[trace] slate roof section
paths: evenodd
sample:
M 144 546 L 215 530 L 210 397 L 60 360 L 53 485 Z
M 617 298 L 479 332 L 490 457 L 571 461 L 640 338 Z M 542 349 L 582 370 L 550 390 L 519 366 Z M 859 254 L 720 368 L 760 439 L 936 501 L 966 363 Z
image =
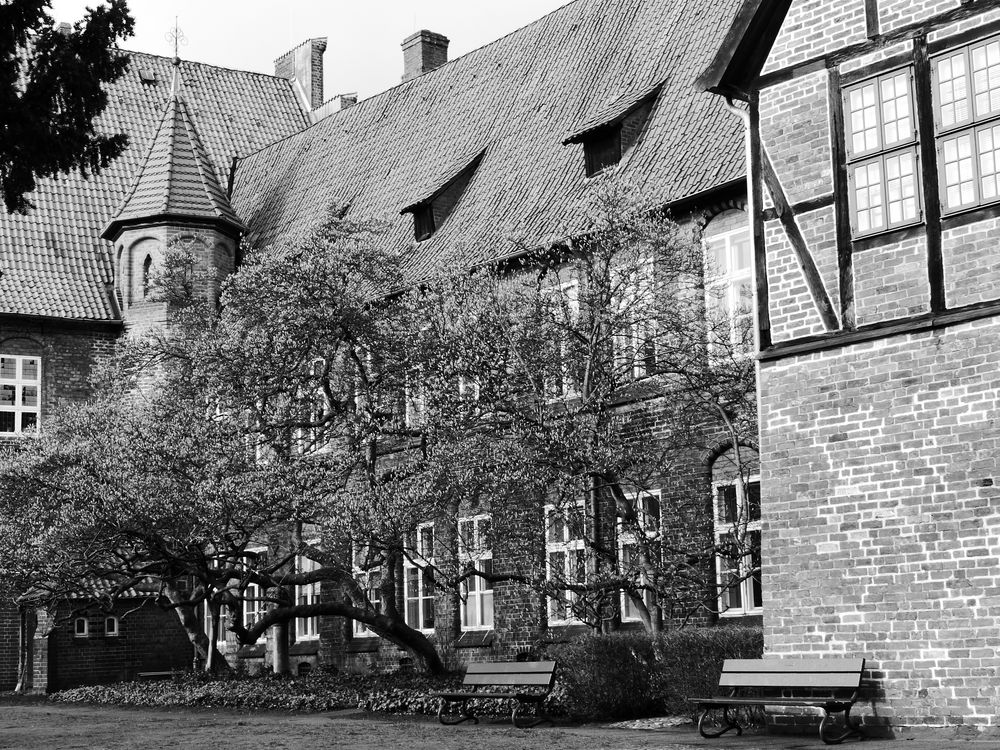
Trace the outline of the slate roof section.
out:
M 233 207 L 250 228 L 250 241 L 265 245 L 283 236 L 305 232 L 331 204 L 350 205 L 354 214 L 385 220 L 393 246 L 409 253 L 409 274 L 414 280 L 445 264 L 473 265 L 511 254 L 519 245 L 542 246 L 573 230 L 574 207 L 593 183 L 586 176 L 582 145 L 562 145 L 568 133 L 614 103 L 663 82 L 644 134 L 616 169 L 665 204 L 741 178 L 745 174 L 742 125 L 718 97 L 698 92 L 693 82 L 709 62 L 736 13 L 740 0 L 694 3 L 689 0 L 577 0 L 526 27 L 421 76 L 328 117 L 308 129 L 240 160 L 234 181 Z M 400 216 L 433 177 L 451 169 L 459 157 L 482 150 L 486 152 L 461 200 L 433 237 L 415 245 L 410 216 Z
M 131 143 L 124 153 L 99 175 L 85 179 L 78 173 L 39 180 L 38 188 L 29 198 L 38 206 L 25 217 L 0 211 L 0 313 L 84 320 L 113 321 L 117 318 L 111 294 L 112 272 L 110 245 L 100 238 L 101 231 L 122 204 L 150 148 L 170 93 L 171 58 L 131 52 L 131 65 L 120 80 L 109 87 L 109 105 L 96 124 L 100 132 L 127 132 Z M 271 76 L 182 61 L 180 68 L 186 108 L 194 121 L 218 185 L 226 185 L 233 157 L 249 153 L 306 127 L 309 121 L 288 81 Z M 155 82 L 145 83 L 140 79 L 140 69 L 155 73 Z
M 146 158 L 121 208 L 102 233 L 103 238 L 113 241 L 124 225 L 152 219 L 202 220 L 220 224 L 238 232 L 247 229 L 234 212 L 209 160 L 182 97 L 179 93 L 168 101 Z
M 564 145 L 584 142 L 589 136 L 597 131 L 618 123 L 625 119 L 628 114 L 640 105 L 657 96 L 661 87 L 661 82 L 650 86 L 639 87 L 634 91 L 624 93 L 609 103 L 604 104 L 592 114 L 573 128 L 573 132 L 562 141 Z

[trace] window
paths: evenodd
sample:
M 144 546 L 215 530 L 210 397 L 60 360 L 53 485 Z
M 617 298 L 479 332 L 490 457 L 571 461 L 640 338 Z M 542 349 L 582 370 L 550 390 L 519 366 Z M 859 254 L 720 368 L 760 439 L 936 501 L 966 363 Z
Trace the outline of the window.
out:
M 735 483 L 716 486 L 715 507 L 715 534 L 717 550 L 717 579 L 719 590 L 719 609 L 721 616 L 738 616 L 762 613 L 761 562 L 761 501 L 759 480 L 754 479 L 747 483 L 744 501 L 739 500 Z
M 571 334 L 578 321 L 580 312 L 580 286 L 578 281 L 574 279 L 554 286 L 544 291 L 548 308 L 547 322 L 552 328 L 543 338 L 549 342 L 547 351 L 549 365 L 543 374 L 543 386 L 546 397 L 552 400 L 571 397 L 578 392 L 577 387 L 578 379 L 575 365 Z
M 660 523 L 660 491 L 625 492 L 627 501 L 636 509 L 637 519 L 632 528 L 627 527 L 620 519 L 617 526 L 620 571 L 625 574 L 637 572 L 636 579 L 640 585 L 648 585 L 648 573 L 644 570 L 635 570 L 639 564 L 639 534 L 645 536 L 647 543 L 655 542 L 659 535 Z M 621 618 L 622 622 L 641 621 L 638 611 L 631 597 L 622 590 L 621 595 Z M 656 597 L 653 591 L 643 590 L 642 597 L 647 610 L 651 613 L 656 604 Z
M 105 618 L 105 637 L 119 637 L 119 621 L 117 617 L 113 616 L 109 616 Z
M 320 582 L 316 582 L 296 586 L 296 605 L 312 605 L 320 602 Z M 314 616 L 306 618 L 297 618 L 296 623 L 296 639 L 311 639 L 318 638 L 318 616 Z M 321 566 L 315 561 L 302 556 L 296 556 L 296 570 L 301 573 L 306 573 L 318 570 Z
M 584 538 L 584 526 L 585 520 L 584 503 L 580 501 L 563 510 L 550 505 L 545 508 L 546 531 L 545 529 L 547 577 L 558 586 L 563 583 L 581 583 L 587 580 L 587 564 Z M 579 597 L 573 591 L 562 591 L 548 599 L 548 620 L 550 625 L 564 625 L 579 622 L 574 613 L 574 605 Z
M 752 249 L 751 235 L 748 227 L 741 226 L 734 229 L 716 234 L 706 241 L 706 312 L 710 350 L 721 353 L 731 348 L 736 351 L 749 354 L 753 347 L 753 303 L 754 299 Z
M 88 618 L 84 617 L 77 617 L 74 621 L 74 637 L 82 638 L 89 636 L 89 625 Z
M 444 223 L 458 204 L 469 185 L 485 153 L 483 149 L 469 160 L 467 156 L 455 164 L 438 179 L 433 182 L 434 187 L 428 195 L 402 209 L 401 213 L 413 213 L 415 239 L 419 242 L 429 239 Z
M 426 421 L 426 404 L 424 396 L 424 390 L 422 384 L 415 382 L 415 378 L 405 386 L 404 393 L 404 406 L 405 410 L 404 417 L 406 426 L 413 429 L 417 429 L 423 426 Z
M 264 616 L 267 610 L 267 602 L 264 596 L 264 593 L 259 585 L 254 583 L 248 584 L 243 594 L 242 613 L 243 627 L 248 628 L 252 626 L 260 619 Z M 262 635 L 259 640 L 265 637 Z
M 623 157 L 637 142 L 645 127 L 653 108 L 653 100 L 647 97 L 642 103 L 634 107 L 619 119 L 595 129 L 589 129 L 583 133 L 571 137 L 566 142 L 582 141 L 584 146 L 586 176 L 594 176 L 603 170 L 620 162 Z
M 853 236 L 860 237 L 916 223 L 922 220 L 918 186 L 917 128 L 914 106 L 913 72 L 911 66 L 869 79 L 845 89 L 844 98 L 851 222 Z
M 473 517 L 459 519 L 458 528 L 459 559 L 461 563 L 474 565 L 478 570 L 488 574 L 492 574 L 492 540 L 490 515 L 481 515 Z M 493 627 L 493 583 L 478 576 L 472 576 L 463 582 L 461 588 L 461 621 L 463 630 L 485 630 Z
M 372 567 L 369 559 L 370 549 L 367 545 L 360 545 L 354 544 L 352 548 L 353 554 L 353 572 L 355 579 L 363 588 L 367 597 L 375 612 L 381 612 L 381 571 Z M 369 628 L 366 624 L 355 620 L 353 624 L 353 634 L 357 637 L 373 637 L 377 634 Z
M 149 296 L 151 281 L 151 271 L 152 261 L 151 256 L 147 255 L 142 266 L 142 298 L 145 299 Z
M 217 629 L 215 635 L 215 641 L 216 647 L 221 653 L 225 653 L 225 649 L 227 637 L 226 618 L 223 608 L 220 605 L 220 612 L 217 624 Z M 211 611 L 207 601 L 203 604 L 204 610 L 203 620 L 204 624 L 204 631 L 207 637 L 211 637 Z
M 430 238 L 436 229 L 432 204 L 427 203 L 413 210 L 415 239 L 419 242 Z
M 932 60 L 932 84 L 934 96 L 934 115 L 942 212 L 946 214 L 994 202 L 1000 200 L 1000 78 L 1000 39 L 994 38 L 939 55 Z
M 0 355 L 0 434 L 19 434 L 31 431 L 38 428 L 40 413 L 41 361 L 37 356 L 5 355 Z
M 636 380 L 653 375 L 656 371 L 656 329 L 654 289 L 655 285 L 653 260 L 647 257 L 631 268 L 622 270 L 620 280 L 615 280 L 614 285 L 630 289 L 615 301 L 616 335 L 614 341 L 616 372 L 625 380 Z
M 404 581 L 405 621 L 409 626 L 419 630 L 433 630 L 434 626 L 434 531 L 432 523 L 425 523 L 418 526 L 408 543 L 408 553 L 404 558 Z

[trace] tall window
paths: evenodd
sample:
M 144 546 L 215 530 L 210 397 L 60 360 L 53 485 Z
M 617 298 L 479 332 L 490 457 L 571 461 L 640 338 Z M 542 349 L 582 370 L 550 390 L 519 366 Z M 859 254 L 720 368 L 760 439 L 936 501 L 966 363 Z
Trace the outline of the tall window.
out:
M 426 523 L 418 526 L 408 543 L 408 553 L 404 559 L 404 581 L 405 621 L 409 626 L 419 630 L 433 630 L 434 626 L 434 531 L 432 523 Z
M 587 580 L 587 565 L 584 538 L 584 526 L 585 520 L 584 505 L 582 501 L 562 510 L 546 505 L 546 558 L 548 579 L 558 585 L 562 583 L 581 583 Z M 574 592 L 564 590 L 548 599 L 548 620 L 550 625 L 572 624 L 578 621 L 572 611 L 578 595 Z
M 982 205 L 1000 200 L 1000 70 L 1000 39 L 994 38 L 949 51 L 934 58 L 932 62 L 936 140 L 942 212 L 948 213 Z
M 578 281 L 574 279 L 554 286 L 547 290 L 547 298 L 549 318 L 548 322 L 553 328 L 550 335 L 549 365 L 543 375 L 543 384 L 546 396 L 551 399 L 569 398 L 577 393 L 577 379 L 573 353 L 571 331 L 578 321 L 580 313 L 580 286 Z
M 653 259 L 647 257 L 630 268 L 623 269 L 620 286 L 627 289 L 615 302 L 615 316 L 619 322 L 617 326 L 618 331 L 614 343 L 616 367 L 625 380 L 642 378 L 656 374 L 656 353 L 655 283 Z
M 717 577 L 719 589 L 719 611 L 722 616 L 737 616 L 762 613 L 761 562 L 761 508 L 759 479 L 747 483 L 742 502 L 734 484 L 716 486 L 715 507 L 715 536 L 717 551 Z
M 626 499 L 636 511 L 636 523 L 630 526 L 618 520 L 618 540 L 619 566 L 622 573 L 626 575 L 634 575 L 640 585 L 648 584 L 648 574 L 640 565 L 640 542 L 645 541 L 647 547 L 659 537 L 660 519 L 660 491 L 626 492 Z M 638 610 L 631 596 L 622 590 L 621 595 L 621 618 L 623 622 L 637 621 L 641 620 Z M 657 602 L 654 592 L 644 589 L 642 593 L 643 602 L 650 613 Z
M 868 79 L 844 90 L 844 101 L 852 233 L 856 238 L 919 222 L 922 218 L 918 186 L 917 130 L 914 106 L 913 70 L 911 66 Z
M 367 545 L 360 545 L 356 544 L 352 546 L 353 552 L 353 571 L 355 579 L 363 588 L 370 604 L 376 613 L 381 612 L 381 571 L 373 568 L 369 559 L 370 549 Z M 373 637 L 377 634 L 369 628 L 366 624 L 355 620 L 353 626 L 353 634 L 357 637 Z
M 225 606 L 220 607 L 220 614 L 215 635 L 215 641 L 216 647 L 221 653 L 225 653 L 227 637 L 226 618 Z M 211 636 L 210 628 L 211 618 L 211 613 L 207 600 L 203 605 L 204 614 L 203 615 L 204 631 L 207 636 Z
M 488 574 L 492 573 L 492 560 L 491 519 L 487 514 L 473 517 L 459 519 L 458 530 L 459 561 L 464 565 L 471 564 L 478 570 Z M 485 630 L 493 627 L 493 583 L 478 576 L 472 576 L 461 583 L 461 621 L 463 630 Z
M 296 605 L 311 605 L 319 603 L 320 597 L 320 582 L 315 582 L 296 586 Z M 318 616 L 314 616 L 306 618 L 297 618 L 296 623 L 296 635 L 298 639 L 313 639 L 318 637 Z M 321 567 L 319 563 L 303 556 L 297 556 L 296 561 L 296 568 L 299 573 L 306 573 L 314 571 Z
M 0 434 L 18 434 L 38 428 L 40 413 L 41 359 L 35 356 L 4 355 L 0 355 Z
M 151 256 L 147 255 L 143 263 L 142 270 L 142 298 L 146 299 L 149 295 L 151 284 L 151 273 L 152 261 Z
M 754 302 L 752 244 L 749 228 L 745 224 L 733 229 L 715 234 L 706 240 L 707 249 L 706 290 L 706 310 L 709 335 L 709 347 L 717 353 L 728 351 L 732 347 L 738 352 L 750 353 L 753 346 L 753 306 Z M 741 216 L 741 225 L 745 219 L 744 212 L 738 212 Z
M 242 620 L 244 628 L 249 628 L 264 616 L 267 610 L 267 602 L 264 596 L 264 592 L 258 584 L 248 584 L 243 594 Z M 261 640 L 265 637 L 262 635 L 257 641 Z

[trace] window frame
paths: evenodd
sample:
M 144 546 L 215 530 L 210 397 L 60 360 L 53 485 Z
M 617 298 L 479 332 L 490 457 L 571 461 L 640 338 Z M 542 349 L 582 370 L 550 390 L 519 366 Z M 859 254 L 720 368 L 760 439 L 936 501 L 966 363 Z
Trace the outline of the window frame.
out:
M 579 385 L 572 366 L 572 346 L 569 340 L 569 328 L 579 323 L 581 312 L 581 295 L 583 291 L 581 280 L 577 278 L 570 278 L 550 285 L 542 290 L 550 303 L 550 308 L 559 329 L 558 351 L 554 353 L 558 358 L 559 370 L 558 378 L 554 377 L 555 373 L 543 372 L 542 386 L 544 398 L 550 403 L 573 398 L 579 395 Z M 570 318 L 563 318 L 564 307 Z
M 662 489 L 653 490 L 636 490 L 624 493 L 625 497 L 635 502 L 640 495 L 645 496 L 642 501 L 634 506 L 640 512 L 639 521 L 640 531 L 650 540 L 659 537 L 662 520 Z M 616 532 L 619 566 L 624 566 L 626 550 L 636 545 L 636 531 L 625 531 L 620 516 L 616 521 Z M 620 616 L 621 623 L 642 622 L 638 615 L 627 614 L 634 608 L 631 599 L 625 591 L 621 589 L 619 598 Z M 653 608 L 657 606 L 657 598 L 655 592 L 643 589 L 642 595 L 645 605 L 652 615 Z M 640 583 L 644 585 L 649 584 L 645 573 L 640 573 Z M 657 513 L 651 513 L 649 501 L 655 500 Z M 655 524 L 648 523 L 650 518 L 655 518 Z
M 120 637 L 120 621 L 118 617 L 113 615 L 109 615 L 104 618 L 104 637 Z M 113 627 L 109 629 L 108 624 L 113 622 Z
M 761 528 L 761 507 L 756 520 L 752 518 L 748 492 L 746 505 L 737 509 L 737 519 L 728 519 L 721 505 L 721 489 L 735 486 L 734 480 L 713 483 L 713 539 L 717 549 L 714 562 L 719 618 L 730 618 L 763 615 L 763 589 L 760 566 L 755 566 L 753 562 L 760 562 L 762 557 Z M 727 594 L 734 586 L 726 581 L 725 576 L 733 568 L 723 565 L 723 556 L 719 551 L 724 538 L 731 535 L 736 527 L 741 524 L 745 526 L 743 532 L 747 537 L 756 533 L 758 540 L 756 551 L 757 561 L 754 560 L 754 546 L 748 545 L 749 551 L 736 561 L 739 582 L 735 585 L 739 590 L 741 606 L 737 607 L 729 606 Z M 746 488 L 757 485 L 757 496 L 760 500 L 760 476 L 755 474 L 746 479 Z M 761 589 L 761 605 L 754 605 L 754 570 Z M 746 521 L 740 520 L 744 513 Z
M 729 332 L 729 344 L 736 350 L 740 343 L 740 329 L 737 323 L 740 318 L 748 317 L 751 340 L 749 350 L 739 352 L 751 356 L 756 345 L 754 341 L 755 317 L 755 271 L 753 237 L 750 225 L 724 231 L 703 239 L 705 254 L 705 267 L 709 267 L 709 260 L 717 256 L 716 243 L 723 242 L 726 259 L 726 270 L 710 277 L 706 277 L 704 282 L 706 321 L 709 326 L 708 348 L 710 356 L 719 345 L 713 342 L 709 312 L 713 307 L 710 300 L 721 290 L 719 297 L 724 303 Z M 746 267 L 736 270 L 734 260 L 737 256 L 736 248 L 740 245 L 734 240 L 741 235 L 745 238 L 748 254 Z M 749 306 L 746 312 L 742 313 L 740 289 L 743 282 L 749 285 Z
M 424 522 L 417 525 L 415 531 L 415 542 L 410 554 L 403 554 L 403 583 L 404 621 L 412 628 L 426 634 L 434 632 L 436 623 L 435 590 L 434 584 L 435 574 L 433 545 L 436 541 L 433 522 Z M 427 550 L 424 545 L 422 531 L 428 529 L 431 533 L 431 549 Z M 410 607 L 411 601 L 416 603 L 417 623 L 411 622 Z M 413 575 L 416 583 L 416 592 L 411 591 L 411 571 L 416 571 Z M 429 605 L 430 614 L 429 623 L 426 609 Z
M 382 572 L 381 568 L 366 569 L 358 561 L 367 559 L 368 553 L 368 545 L 360 545 L 356 542 L 352 542 L 351 548 L 352 556 L 352 572 L 356 581 L 361 584 L 372 607 L 376 613 L 381 613 L 382 609 L 381 590 L 381 580 Z M 352 636 L 356 638 L 376 638 L 380 636 L 370 629 L 367 624 L 353 619 L 352 624 Z
M 244 628 L 249 628 L 260 618 L 266 614 L 268 607 L 268 603 L 265 597 L 265 593 L 260 585 L 255 583 L 248 583 L 242 593 L 241 610 L 241 621 Z M 256 642 L 259 643 L 266 638 L 266 633 L 262 633 Z
M 90 634 L 89 627 L 89 618 L 85 616 L 79 616 L 74 619 L 74 624 L 73 629 L 75 638 L 88 638 Z M 83 626 L 81 630 L 80 626 L 81 622 Z
M 934 54 L 930 58 L 932 106 L 934 130 L 933 134 L 938 163 L 937 175 L 941 214 L 946 217 L 1000 203 L 1000 132 L 994 133 L 994 145 L 991 153 L 994 163 L 994 172 L 992 176 L 996 183 L 996 191 L 994 197 L 983 199 L 982 194 L 982 160 L 985 152 L 980 149 L 980 133 L 1000 126 L 1000 105 L 991 112 L 980 114 L 977 103 L 976 72 L 973 66 L 973 56 L 976 50 L 994 44 L 1000 45 L 1000 36 L 996 34 L 967 43 L 955 46 Z M 970 139 L 971 149 L 970 158 L 973 199 L 951 207 L 947 201 L 948 189 L 945 150 L 946 143 L 952 141 L 956 142 L 966 134 Z M 942 111 L 943 107 L 941 83 L 939 69 L 942 62 L 960 57 L 965 61 L 963 75 L 968 116 L 947 126 L 943 125 Z M 959 191 L 964 182 L 959 172 Z
M 576 578 L 573 572 L 582 558 L 584 577 L 584 584 L 590 571 L 586 553 L 586 528 L 579 537 L 573 536 L 565 511 L 548 502 L 543 508 L 546 579 L 552 581 L 552 554 L 563 554 L 563 580 L 570 582 Z M 578 598 L 577 593 L 567 590 L 563 592 L 564 600 L 551 596 L 546 597 L 546 613 L 549 626 L 564 626 L 577 625 L 583 622 L 580 618 L 573 614 L 573 604 Z M 562 540 L 552 540 L 549 533 L 551 525 L 550 518 L 555 514 L 559 516 L 562 527 Z M 572 504 L 579 514 L 581 522 L 586 527 L 586 503 L 582 498 Z M 562 617 L 555 609 L 561 605 Z
M 295 619 L 295 634 L 296 640 L 314 640 L 319 638 L 319 618 L 316 614 L 309 617 L 300 617 Z M 295 599 L 296 605 L 309 605 L 319 603 L 321 596 L 321 586 L 320 581 L 307 584 L 300 584 L 295 586 Z M 303 555 L 297 555 L 295 561 L 296 571 L 302 573 L 311 572 L 320 568 L 321 564 Z
M 924 223 L 924 204 L 921 173 L 920 136 L 916 102 L 915 70 L 912 63 L 879 73 L 843 87 L 841 93 L 844 116 L 843 121 L 851 240 L 857 240 Z M 886 146 L 884 140 L 885 120 L 882 82 L 895 77 L 904 72 L 907 77 L 908 105 L 908 117 L 911 128 L 909 137 L 899 139 Z M 888 160 L 901 157 L 904 153 L 912 158 L 912 175 L 914 216 L 893 221 L 890 216 L 889 181 L 886 166 Z M 877 143 L 876 147 L 854 150 L 853 110 L 850 102 L 851 94 L 870 85 L 874 86 Z M 860 168 L 878 164 L 882 222 L 879 226 L 860 229 L 856 173 Z M 905 202 L 910 196 L 905 196 L 900 199 Z
M 13 388 L 13 404 L 9 406 L 0 404 L 0 414 L 13 414 L 13 431 L 0 431 L 0 438 L 27 434 L 24 424 L 25 414 L 34 414 L 35 423 L 26 430 L 37 430 L 41 428 L 42 412 L 42 392 L 43 364 L 41 355 L 4 353 L 0 353 L 0 360 L 12 360 L 14 364 L 14 378 L 2 378 L 2 369 L 0 369 L 0 387 Z M 24 378 L 25 361 L 35 361 L 36 375 L 34 379 Z M 24 403 L 26 388 L 35 388 L 35 404 L 31 406 Z
M 495 601 L 493 584 L 479 576 L 473 576 L 462 581 L 460 596 L 460 625 L 463 632 L 493 630 L 495 621 Z M 463 572 L 466 563 L 473 563 L 478 567 L 488 562 L 492 573 L 493 552 L 492 545 L 492 519 L 489 513 L 470 516 L 460 516 L 458 520 L 458 558 Z M 472 532 L 472 548 L 470 551 L 468 541 L 462 534 L 462 524 L 471 524 Z M 484 536 L 482 529 L 484 522 L 489 524 L 489 532 Z M 476 613 L 475 623 L 470 622 L 469 614 Z M 488 617 L 486 617 L 487 608 L 486 603 L 488 599 Z

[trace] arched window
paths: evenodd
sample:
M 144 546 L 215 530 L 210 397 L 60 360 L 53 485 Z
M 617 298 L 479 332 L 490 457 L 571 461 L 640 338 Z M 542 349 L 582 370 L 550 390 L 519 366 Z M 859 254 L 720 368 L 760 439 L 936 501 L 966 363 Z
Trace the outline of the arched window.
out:
M 714 462 L 712 468 L 714 538 L 716 554 L 716 574 L 719 614 L 724 617 L 762 614 L 762 591 L 761 504 L 760 481 L 757 474 L 758 458 L 756 451 L 744 446 L 741 450 L 741 466 L 736 465 L 734 452 L 730 449 L 722 453 Z
M 152 259 L 150 255 L 147 255 L 143 264 L 142 275 L 142 295 L 143 299 L 147 298 L 150 290 L 150 275 L 152 263 Z

